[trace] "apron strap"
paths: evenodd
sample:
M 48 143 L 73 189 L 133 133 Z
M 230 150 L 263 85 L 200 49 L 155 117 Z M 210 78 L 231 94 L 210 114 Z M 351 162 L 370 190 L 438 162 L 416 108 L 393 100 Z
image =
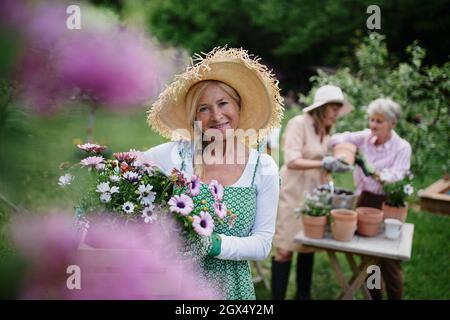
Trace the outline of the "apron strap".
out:
M 257 169 L 259 164 L 261 154 L 262 153 L 258 152 L 258 156 L 256 164 L 254 168 L 254 170 L 252 178 L 251 187 L 254 187 L 254 182 L 256 174 Z

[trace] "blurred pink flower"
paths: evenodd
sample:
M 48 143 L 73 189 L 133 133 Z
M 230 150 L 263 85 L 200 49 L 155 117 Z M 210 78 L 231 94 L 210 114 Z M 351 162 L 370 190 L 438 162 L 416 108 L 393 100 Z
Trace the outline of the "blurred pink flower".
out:
M 103 157 L 97 156 L 90 156 L 92 157 L 88 157 L 80 161 L 80 164 L 83 166 L 88 166 L 97 168 L 101 168 L 100 165 L 104 163 L 105 159 Z
M 124 29 L 117 18 L 87 4 L 82 4 L 83 19 L 82 30 L 69 30 L 66 26 L 68 2 L 44 2 L 25 7 L 31 18 L 25 23 L 16 26 L 25 35 L 26 46 L 19 72 L 19 78 L 24 88 L 23 95 L 26 101 L 42 114 L 52 113 L 58 107 L 71 103 L 77 98 L 88 102 L 91 106 L 107 108 L 116 111 L 126 111 L 147 105 L 156 95 L 171 72 L 160 56 L 159 49 L 152 45 L 144 32 Z
M 79 144 L 76 146 L 80 149 L 85 151 L 89 153 L 101 153 L 108 147 L 95 144 L 87 143 L 85 144 Z
M 69 38 L 61 49 L 61 55 L 57 65 L 64 87 L 71 88 L 78 90 L 77 94 L 86 96 L 99 105 L 105 105 L 115 110 L 120 110 L 148 102 L 155 96 L 162 82 L 160 74 L 161 66 L 152 47 L 141 34 L 129 31 L 111 31 L 107 33 L 79 34 Z
M 138 224 L 118 227 L 102 219 L 92 219 L 89 230 L 81 243 L 80 235 L 74 228 L 73 220 L 69 215 L 59 214 L 20 217 L 12 222 L 12 240 L 27 261 L 26 274 L 21 298 L 30 299 L 216 299 L 221 297 L 200 276 L 196 266 L 177 257 L 176 241 L 172 239 L 168 242 L 168 236 L 159 224 Z M 78 266 L 80 270 L 80 289 L 68 289 L 67 284 L 73 273 L 67 271 L 69 266 Z

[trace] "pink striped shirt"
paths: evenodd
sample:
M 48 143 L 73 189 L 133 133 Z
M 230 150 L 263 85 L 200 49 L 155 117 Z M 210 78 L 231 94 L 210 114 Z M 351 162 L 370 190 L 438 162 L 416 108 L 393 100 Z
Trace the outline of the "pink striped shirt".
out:
M 404 172 L 410 169 L 411 148 L 410 144 L 399 136 L 394 130 L 390 139 L 379 146 L 375 146 L 376 136 L 372 135 L 370 128 L 362 131 L 338 133 L 332 136 L 329 143 L 332 147 L 338 143 L 347 142 L 351 143 L 357 146 L 359 150 L 363 153 L 367 161 L 379 172 L 384 169 L 401 172 Z M 377 194 L 383 194 L 381 184 L 370 177 L 366 177 L 360 167 L 356 166 L 353 176 L 356 187 L 356 193 L 359 194 L 363 191 L 368 191 Z

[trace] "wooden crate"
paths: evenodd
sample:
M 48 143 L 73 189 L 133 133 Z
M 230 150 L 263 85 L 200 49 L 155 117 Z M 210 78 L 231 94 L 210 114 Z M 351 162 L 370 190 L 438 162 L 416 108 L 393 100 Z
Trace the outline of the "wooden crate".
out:
M 446 179 L 440 179 L 425 189 L 420 191 L 419 192 L 421 207 L 422 210 L 433 212 L 446 214 L 450 214 L 450 195 L 447 193 L 450 189 L 450 180 Z

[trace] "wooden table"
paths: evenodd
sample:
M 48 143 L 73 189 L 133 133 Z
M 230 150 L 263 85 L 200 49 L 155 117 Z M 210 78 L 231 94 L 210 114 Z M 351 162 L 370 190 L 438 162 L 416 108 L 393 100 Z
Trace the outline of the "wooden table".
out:
M 410 260 L 411 256 L 414 225 L 409 223 L 405 223 L 402 228 L 402 232 L 398 239 L 393 240 L 387 239 L 384 235 L 384 230 L 378 235 L 374 237 L 366 237 L 355 235 L 352 241 L 347 242 L 337 241 L 332 238 L 331 233 L 326 232 L 324 239 L 313 239 L 304 236 L 303 230 L 297 234 L 294 241 L 307 246 L 326 251 L 336 275 L 338 281 L 343 290 L 338 299 L 353 299 L 355 292 L 360 288 L 362 289 L 364 298 L 370 300 L 371 297 L 367 288 L 364 284 L 367 277 L 367 268 L 371 265 L 377 265 L 380 258 L 387 258 L 402 261 L 406 261 Z M 353 274 L 350 280 L 346 279 L 336 255 L 339 252 L 345 254 Z M 359 266 L 356 262 L 354 256 L 361 256 Z

